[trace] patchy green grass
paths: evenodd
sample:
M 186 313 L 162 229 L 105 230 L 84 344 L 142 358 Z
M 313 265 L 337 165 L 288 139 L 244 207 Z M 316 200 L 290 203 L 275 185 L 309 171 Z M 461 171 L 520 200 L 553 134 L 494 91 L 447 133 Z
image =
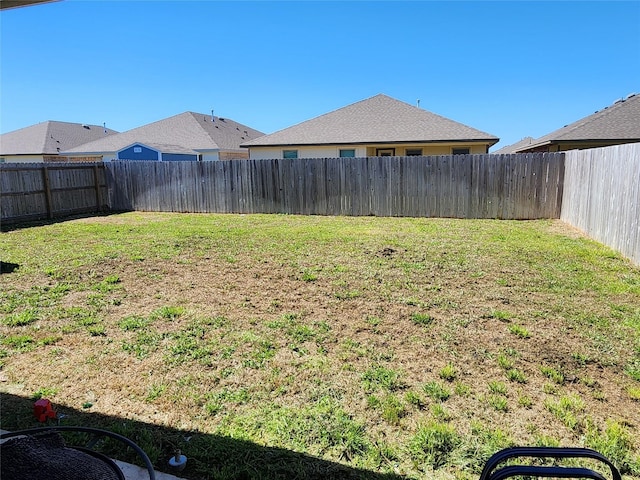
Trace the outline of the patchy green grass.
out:
M 564 375 L 561 371 L 556 368 L 544 365 L 540 365 L 540 370 L 544 376 L 548 378 L 557 384 L 562 385 L 565 379 Z
M 96 424 L 137 440 L 161 471 L 177 446 L 191 459 L 183 475 L 190 479 L 329 477 L 336 471 L 366 478 L 476 478 L 485 460 L 498 449 L 514 445 L 588 445 L 610 456 L 627 477 L 640 477 L 640 270 L 615 253 L 556 221 L 509 221 L 268 215 L 201 215 L 130 213 L 19 228 L 0 233 L 1 260 L 21 265 L 14 273 L 0 275 L 0 310 L 1 428 L 14 429 L 32 425 L 32 412 L 16 409 L 5 399 L 21 397 L 29 407 L 37 394 L 49 396 L 60 411 L 71 413 L 60 422 Z
M 440 378 L 446 381 L 451 382 L 452 382 L 457 378 L 458 372 L 454 365 L 452 363 L 448 363 L 447 365 L 440 370 L 439 374 Z
M 433 321 L 434 320 L 432 316 L 426 313 L 413 313 L 411 316 L 412 321 L 417 325 L 426 326 L 430 325 Z
M 531 335 L 529 331 L 523 326 L 515 324 L 513 324 L 509 326 L 509 332 L 518 337 L 524 339 L 528 339 Z
M 444 401 L 448 400 L 451 395 L 451 391 L 444 385 L 436 381 L 432 381 L 425 384 L 423 387 L 424 392 L 431 398 L 437 401 Z

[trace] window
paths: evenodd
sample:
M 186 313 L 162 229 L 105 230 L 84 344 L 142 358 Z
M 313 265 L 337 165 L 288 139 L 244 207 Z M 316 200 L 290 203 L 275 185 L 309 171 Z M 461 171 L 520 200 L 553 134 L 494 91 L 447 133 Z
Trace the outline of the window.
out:
M 298 150 L 283 150 L 283 158 L 286 159 L 294 159 L 298 158 Z
M 340 149 L 339 152 L 339 157 L 345 157 L 354 158 L 355 156 L 355 149 Z
M 133 152 L 136 153 L 142 153 L 142 148 L 138 146 L 137 146 L 133 148 Z
M 452 154 L 455 155 L 463 155 L 471 153 L 469 148 L 453 148 L 452 150 Z
M 395 156 L 395 149 L 393 148 L 377 148 L 376 151 L 376 156 L 381 156 L 379 157 L 386 156 Z
M 422 156 L 422 149 L 420 148 L 407 148 L 406 151 L 406 156 Z

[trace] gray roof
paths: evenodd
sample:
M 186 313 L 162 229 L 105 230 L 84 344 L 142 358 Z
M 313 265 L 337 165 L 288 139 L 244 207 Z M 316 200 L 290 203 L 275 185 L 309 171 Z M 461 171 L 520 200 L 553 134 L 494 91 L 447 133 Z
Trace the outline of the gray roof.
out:
M 535 140 L 529 145 L 523 146 L 518 149 L 520 151 L 552 143 L 609 140 L 640 141 L 640 94 L 632 94 L 623 99 L 617 101 L 612 105 Z
M 113 130 L 104 128 L 103 126 L 54 121 L 47 121 L 0 135 L 0 155 L 55 155 L 63 151 L 94 140 L 106 138 L 118 132 Z
M 528 147 L 534 142 L 534 138 L 529 136 L 524 138 L 517 142 L 509 145 L 504 146 L 497 150 L 489 153 L 496 154 L 510 154 L 514 153 L 519 149 L 524 147 Z
M 497 137 L 387 96 L 381 94 L 352 104 L 274 133 L 243 143 L 241 147 L 303 145 L 319 145 L 379 143 L 427 143 L 443 141 L 481 141 L 493 144 L 499 141 Z
M 229 119 L 214 116 L 215 122 L 210 115 L 191 112 L 185 112 L 180 114 L 108 137 L 73 148 L 65 152 L 69 154 L 101 154 L 119 151 L 135 143 L 141 143 L 155 148 L 162 145 L 171 146 L 173 153 L 178 146 L 184 151 L 238 150 L 240 143 L 263 135 L 263 133 Z
M 145 145 L 153 149 L 164 153 L 183 154 L 193 155 L 198 154 L 198 152 L 188 148 L 179 145 L 147 143 L 143 145 Z M 143 143 L 141 142 L 135 142 L 138 143 Z

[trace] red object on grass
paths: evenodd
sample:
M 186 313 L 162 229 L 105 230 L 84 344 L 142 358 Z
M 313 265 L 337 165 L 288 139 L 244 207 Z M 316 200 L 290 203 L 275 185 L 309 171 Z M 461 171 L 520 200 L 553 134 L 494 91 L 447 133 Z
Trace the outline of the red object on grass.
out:
M 49 418 L 56 418 L 56 413 L 53 409 L 51 402 L 47 399 L 40 399 L 34 403 L 34 415 L 39 422 L 45 422 Z

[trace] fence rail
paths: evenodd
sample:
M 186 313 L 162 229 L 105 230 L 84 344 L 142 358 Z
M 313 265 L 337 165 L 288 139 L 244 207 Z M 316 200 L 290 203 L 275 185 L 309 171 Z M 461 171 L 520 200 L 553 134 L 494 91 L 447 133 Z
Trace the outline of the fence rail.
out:
M 605 244 L 618 251 L 640 266 L 640 143 L 607 147 L 566 152 L 566 176 L 564 199 L 561 211 L 561 219 L 583 231 L 592 238 Z
M 67 216 L 72 214 L 100 212 L 108 209 L 108 195 L 104 165 L 100 163 L 81 164 L 57 163 L 11 164 L 0 164 L 0 220 L 5 224 L 31 220 L 48 219 Z
M 437 156 L 251 160 L 206 162 L 110 162 L 105 164 L 109 191 L 109 205 L 116 210 L 234 213 L 268 213 L 346 215 L 522 219 L 559 218 L 561 205 L 564 170 L 564 153 L 534 153 L 534 154 Z

